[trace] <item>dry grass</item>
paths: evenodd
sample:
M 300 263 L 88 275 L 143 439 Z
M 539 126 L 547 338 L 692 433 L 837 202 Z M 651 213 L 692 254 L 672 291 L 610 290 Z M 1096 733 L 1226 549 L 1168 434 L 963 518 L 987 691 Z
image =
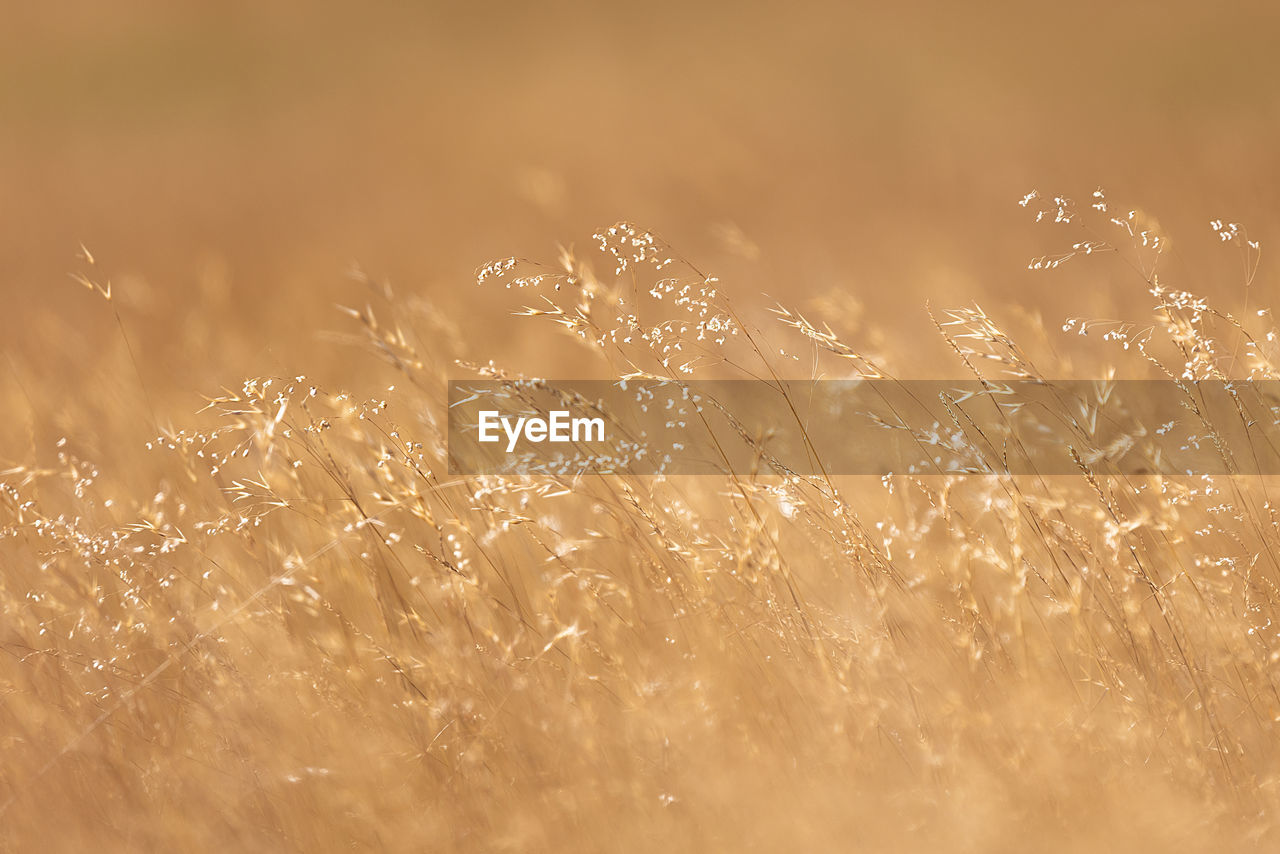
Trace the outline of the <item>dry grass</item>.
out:
M 837 850 L 932 851 L 1243 850 L 1277 843 L 1280 697 L 1275 685 L 1280 531 L 1265 478 L 805 478 L 784 476 L 493 478 L 448 475 L 443 405 L 461 333 L 429 307 L 364 278 L 368 306 L 350 310 L 350 333 L 368 352 L 366 382 L 346 393 L 318 387 L 305 376 L 252 378 L 169 430 L 167 400 L 148 402 L 114 295 L 90 268 L 84 279 L 120 334 L 121 349 L 94 370 L 102 380 L 60 425 L 70 441 L 37 429 L 0 474 L 0 837 L 8 850 Z M 717 283 L 650 234 L 623 224 L 600 234 L 603 255 L 489 264 L 479 276 L 494 301 L 506 282 L 536 336 L 565 330 L 584 347 L 580 376 L 893 376 L 893 368 L 793 309 L 743 318 Z M 1146 323 L 1068 320 L 1067 329 L 1093 334 L 1123 374 L 1276 379 L 1274 335 L 1261 312 L 1238 318 L 1158 282 L 1161 245 L 1130 216 L 1053 199 L 1046 218 L 1086 228 L 1069 251 L 1037 265 L 1112 248 L 1151 292 L 1154 311 Z M 972 308 L 933 312 L 962 375 L 1053 378 L 1060 367 L 1044 339 L 1018 345 L 995 314 Z M 56 407 L 37 376 L 14 363 L 11 413 Z M 1257 247 L 1229 223 L 1217 225 L 1254 274 Z M 113 468 L 98 467 L 83 448 L 108 448 Z M 513 377 L 492 364 L 470 370 Z

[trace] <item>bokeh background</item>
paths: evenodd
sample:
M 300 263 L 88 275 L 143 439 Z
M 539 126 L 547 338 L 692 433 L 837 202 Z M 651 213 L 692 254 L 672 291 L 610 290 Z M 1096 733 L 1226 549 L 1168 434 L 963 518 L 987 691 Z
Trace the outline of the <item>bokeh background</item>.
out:
M 445 478 L 433 429 L 447 372 L 434 363 L 405 377 L 378 363 L 359 322 L 335 309 L 371 297 L 352 265 L 396 288 L 390 304 L 422 330 L 456 328 L 465 358 L 570 379 L 589 369 L 576 346 L 509 315 L 534 294 L 476 285 L 476 268 L 508 255 L 554 260 L 560 244 L 591 254 L 593 231 L 625 218 L 659 234 L 720 285 L 749 329 L 779 300 L 906 377 L 952 378 L 964 370 L 928 314 L 977 302 L 1035 356 L 1044 376 L 1093 379 L 1111 362 L 1153 369 L 1140 354 L 1062 331 L 1070 316 L 1152 322 L 1147 283 L 1115 253 L 1036 273 L 1027 262 L 1081 238 L 1016 205 L 1030 189 L 1087 200 L 1096 187 L 1171 241 L 1160 278 L 1236 315 L 1271 303 L 1277 281 L 1268 249 L 1280 225 L 1280 4 L 1161 2 L 419 3 L 258 0 L 0 0 L 0 834 L 2 850 L 205 850 L 445 849 L 830 850 L 903 850 L 902 827 L 926 829 L 918 850 L 1022 851 L 1032 836 L 1043 851 L 1276 849 L 1276 564 L 1270 483 L 1166 488 L 1088 483 L 963 483 L 893 492 L 876 478 L 845 494 L 668 482 L 498 485 Z M 1183 346 L 1170 363 L 1234 360 L 1244 334 L 1217 318 L 1189 330 L 1176 311 L 1156 331 Z M 1247 289 L 1238 251 L 1209 230 L 1213 217 L 1241 222 L 1263 246 L 1262 267 Z M 383 468 L 401 424 L 429 468 Z M 243 378 L 302 376 L 288 423 L 272 388 Z M 193 413 L 223 387 L 243 390 L 201 417 Z M 72 278 L 112 283 L 110 303 Z M 552 648 L 585 638 L 566 668 Z M 426 342 L 424 360 L 460 349 Z M 374 525 L 365 500 L 395 527 Z
M 122 345 L 110 313 L 71 280 L 81 242 L 95 254 L 97 275 L 111 279 L 147 385 L 177 410 L 245 374 L 330 370 L 339 383 L 350 362 L 318 333 L 343 325 L 333 305 L 361 300 L 347 274 L 354 262 L 404 293 L 426 296 L 460 324 L 476 357 L 537 360 L 543 347 L 508 332 L 502 307 L 474 285 L 473 270 L 497 256 L 555 257 L 557 243 L 589 248 L 592 230 L 625 218 L 655 231 L 723 282 L 739 305 L 836 299 L 839 331 L 896 360 L 903 373 L 929 374 L 932 357 L 947 355 L 923 308 L 979 301 L 992 312 L 1037 311 L 1054 330 L 1067 315 L 1141 317 L 1147 306 L 1140 279 L 1102 264 L 1045 276 L 1026 271 L 1027 259 L 1062 245 L 1014 203 L 1031 188 L 1085 198 L 1096 187 L 1155 218 L 1177 246 L 1166 273 L 1188 289 L 1212 292 L 1228 309 L 1243 299 L 1241 278 L 1206 228 L 1211 216 L 1239 220 L 1265 245 L 1276 226 L 1280 7 L 1272 3 L 935 3 L 468 4 L 67 0 L 56 4 L 5 3 L 0 41 L 0 333 L 12 365 L 73 389 L 105 351 Z M 1275 281 L 1265 265 L 1255 288 Z

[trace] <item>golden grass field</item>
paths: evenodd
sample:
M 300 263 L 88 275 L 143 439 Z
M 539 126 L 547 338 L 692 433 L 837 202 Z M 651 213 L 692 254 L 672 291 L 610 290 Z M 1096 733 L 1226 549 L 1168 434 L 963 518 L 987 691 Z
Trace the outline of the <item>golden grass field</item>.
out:
M 478 375 L 612 378 L 631 368 L 663 376 L 673 342 L 700 356 L 693 376 L 1102 379 L 1109 378 L 1280 379 L 1270 246 L 1280 221 L 1279 11 L 1271 4 L 807 4 L 590 5 L 70 2 L 4 5 L 0 66 L 0 845 L 4 851 L 1268 851 L 1280 846 L 1280 532 L 1271 477 L 781 477 L 486 477 L 451 474 L 446 463 L 446 380 Z M 645 295 L 664 276 L 695 289 L 736 325 L 723 344 L 654 332 L 670 307 Z M 508 276 L 476 276 L 502 258 L 522 258 Z M 553 278 L 528 287 L 503 287 L 531 270 Z M 1060 223 L 1058 192 L 1075 201 Z

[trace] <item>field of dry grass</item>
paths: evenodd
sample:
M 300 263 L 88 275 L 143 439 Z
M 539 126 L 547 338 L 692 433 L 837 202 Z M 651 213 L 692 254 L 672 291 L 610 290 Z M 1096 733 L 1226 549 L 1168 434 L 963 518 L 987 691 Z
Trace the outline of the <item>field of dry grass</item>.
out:
M 1226 15 L 1193 7 L 1029 13 L 1023 6 L 874 8 L 648 7 L 612 12 L 299 4 L 75 4 L 63 15 L 14 7 L 0 60 L 0 276 L 0 772 L 0 850 L 13 851 L 1267 851 L 1280 844 L 1280 526 L 1272 477 L 1050 476 L 806 477 L 762 469 L 708 477 L 459 475 L 448 466 L 447 381 L 471 377 L 858 378 L 1280 380 L 1268 246 L 1277 225 L 1274 12 L 1264 3 Z

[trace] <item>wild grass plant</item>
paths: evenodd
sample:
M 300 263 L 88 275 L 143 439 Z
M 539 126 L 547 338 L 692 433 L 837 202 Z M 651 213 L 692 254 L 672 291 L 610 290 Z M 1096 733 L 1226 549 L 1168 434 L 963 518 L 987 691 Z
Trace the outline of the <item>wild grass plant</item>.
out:
M 345 311 L 370 365 L 365 386 L 340 391 L 301 375 L 248 378 L 169 429 L 162 402 L 145 402 L 133 347 L 108 377 L 135 417 L 71 426 L 133 449 L 156 479 L 140 492 L 128 473 L 102 470 L 59 436 L 33 436 L 0 470 L 0 836 L 7 850 L 937 851 L 1266 850 L 1280 837 L 1280 695 L 1277 691 L 1280 526 L 1267 477 L 1098 475 L 1085 459 L 1071 477 L 949 475 L 858 478 L 758 470 L 717 476 L 476 476 L 449 473 L 445 380 L 461 376 L 527 381 L 513 366 L 459 360 L 462 318 L 447 319 L 365 277 L 366 304 Z M 478 271 L 489 300 L 528 319 L 531 335 L 570 335 L 584 375 L 668 379 L 894 378 L 900 371 L 785 300 L 770 314 L 739 311 L 727 288 L 646 230 L 622 223 L 598 234 L 598 250 L 541 263 L 511 257 Z M 1030 194 L 1023 204 L 1072 235 L 1064 252 L 1031 262 L 1040 271 L 1108 252 L 1152 298 L 1151 317 L 1126 321 L 1068 318 L 1023 343 L 981 306 L 929 309 L 964 379 L 1060 381 L 1053 341 L 1060 330 L 1090 337 L 1121 374 L 1191 381 L 1277 378 L 1275 328 L 1253 286 L 1260 250 L 1240 226 L 1216 221 L 1213 229 L 1241 260 L 1248 297 L 1235 313 L 1160 279 L 1167 239 L 1097 194 L 1088 205 Z M 1092 400 L 1073 400 L 1073 423 L 1086 441 Z M 110 287 L 87 275 L 88 296 L 110 306 Z M 1158 451 L 1157 424 L 1134 439 Z M 28 406 L 53 405 L 27 381 Z

